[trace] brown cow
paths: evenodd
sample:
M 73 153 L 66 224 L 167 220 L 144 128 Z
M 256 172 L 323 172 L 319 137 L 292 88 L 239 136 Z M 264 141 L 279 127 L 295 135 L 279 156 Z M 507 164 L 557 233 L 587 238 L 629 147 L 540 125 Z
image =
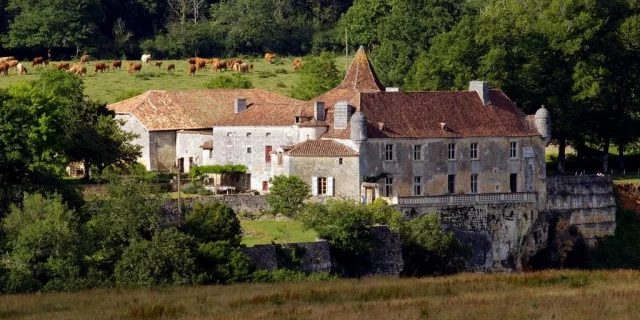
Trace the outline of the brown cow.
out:
M 274 59 L 278 56 L 276 54 L 272 53 L 266 53 L 265 55 L 265 59 L 267 62 L 267 63 L 271 64 L 273 59 Z
M 10 60 L 6 62 L 9 66 L 11 68 L 17 66 L 20 62 L 17 60 Z
M 107 66 L 104 62 L 99 62 L 94 65 L 94 71 L 95 73 L 100 72 L 104 73 L 105 70 Z
M 233 70 L 233 65 L 237 63 L 240 64 L 242 63 L 242 60 L 241 59 L 237 59 L 233 58 L 234 59 L 230 59 L 227 63 L 227 68 Z
M 195 76 L 196 70 L 197 69 L 195 65 L 190 65 L 189 70 L 189 76 Z
M 87 73 L 87 70 L 85 66 L 80 65 L 80 66 L 77 67 L 75 71 L 75 74 L 80 76 L 85 75 L 86 77 Z
M 160 69 L 161 67 L 163 62 L 161 61 L 155 61 L 154 64 L 154 66 L 159 68 Z
M 8 61 L 15 60 L 15 57 L 14 56 L 11 56 L 7 57 L 0 57 L 0 63 L 6 62 Z
M 197 62 L 197 70 L 199 71 L 203 71 L 206 67 L 206 60 L 202 59 L 198 61 Z
M 175 66 L 174 64 L 170 64 L 167 66 L 167 70 L 168 72 L 175 71 Z
M 254 65 L 253 64 L 249 64 L 249 69 L 251 72 L 254 68 Z
M 80 62 L 81 64 L 85 64 L 86 63 L 90 60 L 90 56 L 88 55 L 83 55 L 82 57 L 81 55 Z
M 302 64 L 302 60 L 298 59 L 294 59 L 293 62 L 293 67 L 294 71 L 295 71 L 301 68 Z
M 6 76 L 8 75 L 9 65 L 7 63 L 1 62 L 0 63 L 0 75 Z
M 59 62 L 56 66 L 57 70 L 68 70 L 70 67 L 69 63 L 67 62 Z
M 121 69 L 122 65 L 122 61 L 121 60 L 117 60 L 113 62 L 112 65 L 114 72 L 117 69 Z
M 133 72 L 138 71 L 140 74 L 142 66 L 142 64 L 141 63 L 137 63 L 135 64 L 129 63 L 128 72 L 129 74 L 133 74 Z
M 40 66 L 44 64 L 44 58 L 42 57 L 36 57 L 32 60 L 31 67 Z
M 243 64 L 240 64 L 238 68 L 239 68 L 239 72 L 246 73 L 248 73 L 250 71 L 250 67 L 249 64 L 245 63 L 241 63 Z
M 196 58 L 190 58 L 189 57 L 188 62 L 190 65 L 195 65 L 196 63 Z
M 212 71 L 218 72 L 223 69 L 226 71 L 227 71 L 227 62 L 224 60 L 220 60 L 214 64 L 212 68 Z

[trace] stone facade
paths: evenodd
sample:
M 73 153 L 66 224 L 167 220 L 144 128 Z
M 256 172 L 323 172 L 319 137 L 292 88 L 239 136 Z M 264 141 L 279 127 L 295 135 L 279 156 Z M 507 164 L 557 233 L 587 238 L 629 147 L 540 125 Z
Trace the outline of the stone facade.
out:
M 177 133 L 173 130 L 168 131 L 151 131 L 149 135 L 150 165 L 150 170 L 164 172 L 169 172 L 173 171 L 176 165 L 176 137 Z
M 201 165 L 206 164 L 204 157 L 202 146 L 206 143 L 213 141 L 212 130 L 208 128 L 207 130 L 193 131 L 178 131 L 176 139 L 176 159 L 183 159 L 184 165 L 184 172 L 189 172 L 192 165 Z
M 334 194 L 328 194 L 319 197 L 329 197 L 338 196 L 354 199 L 359 199 L 360 195 L 360 183 L 362 180 L 359 174 L 359 157 L 295 157 L 285 156 L 285 164 L 289 164 L 290 170 L 287 174 L 295 175 L 299 177 L 304 181 L 311 185 L 314 177 L 332 177 Z
M 151 168 L 150 151 L 150 143 L 149 132 L 144 126 L 141 122 L 132 115 L 128 114 L 117 114 L 115 117 L 116 120 L 121 120 L 123 123 L 121 129 L 126 132 L 130 132 L 136 134 L 138 137 L 133 140 L 131 144 L 137 145 L 141 147 L 141 155 L 137 162 L 144 165 L 148 170 L 154 170 Z

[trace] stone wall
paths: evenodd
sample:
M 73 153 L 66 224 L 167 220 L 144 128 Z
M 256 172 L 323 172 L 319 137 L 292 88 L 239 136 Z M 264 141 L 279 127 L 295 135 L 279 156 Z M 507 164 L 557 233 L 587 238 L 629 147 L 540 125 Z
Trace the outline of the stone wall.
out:
M 595 176 L 559 176 L 547 178 L 547 198 L 546 207 L 549 212 L 557 216 L 567 216 L 568 221 L 564 222 L 565 229 L 574 226 L 589 245 L 594 245 L 598 238 L 614 234 L 616 225 L 616 204 L 613 184 L 610 178 Z
M 132 145 L 137 145 L 141 147 L 141 155 L 138 162 L 144 165 L 147 170 L 154 170 L 157 168 L 152 168 L 150 161 L 149 136 L 149 132 L 133 115 L 127 114 L 117 114 L 115 117 L 116 120 L 123 120 L 124 122 L 120 128 L 125 132 L 130 132 L 139 136 L 131 141 Z
M 150 164 L 151 170 L 156 170 L 162 172 L 171 172 L 176 164 L 176 130 L 171 131 L 152 131 L 149 136 L 150 154 Z
M 219 201 L 233 209 L 236 213 L 240 213 L 242 211 L 246 211 L 250 213 L 257 213 L 257 212 L 269 209 L 268 205 L 266 201 L 266 196 L 260 195 L 215 195 L 217 196 L 212 196 L 182 199 L 183 203 L 183 207 L 188 209 L 192 207 L 195 202 L 205 203 L 210 202 Z M 166 215 L 175 215 L 177 212 L 177 199 L 172 199 L 163 205 L 163 210 Z
M 356 200 L 359 200 L 360 194 L 359 157 L 287 157 L 289 158 L 291 169 L 291 174 L 297 176 L 310 185 L 312 185 L 312 177 L 334 177 L 334 196 L 339 197 L 344 197 Z M 339 163 L 339 159 L 342 159 L 342 164 Z
M 200 165 L 204 164 L 203 153 L 201 146 L 207 142 L 212 142 L 213 138 L 212 129 L 207 130 L 191 131 L 178 131 L 176 139 L 176 158 L 184 158 L 184 172 L 189 172 L 190 168 L 190 158 L 192 161 L 193 165 Z

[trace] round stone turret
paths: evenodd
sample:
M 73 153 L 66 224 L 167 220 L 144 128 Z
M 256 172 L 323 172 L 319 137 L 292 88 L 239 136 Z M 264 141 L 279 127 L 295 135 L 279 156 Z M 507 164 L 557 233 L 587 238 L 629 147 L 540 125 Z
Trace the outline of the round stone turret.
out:
M 548 141 L 551 137 L 551 117 L 549 111 L 543 106 L 535 113 L 535 125 L 537 130 L 543 138 L 543 139 Z
M 367 140 L 367 124 L 365 115 L 358 111 L 352 115 L 351 120 L 351 129 L 350 136 L 351 140 L 355 143 L 360 143 Z

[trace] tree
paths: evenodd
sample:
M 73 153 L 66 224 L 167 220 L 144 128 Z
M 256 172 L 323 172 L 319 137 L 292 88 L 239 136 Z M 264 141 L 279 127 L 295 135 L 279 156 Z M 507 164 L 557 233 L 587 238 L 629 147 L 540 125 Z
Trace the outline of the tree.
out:
M 419 276 L 452 274 L 463 270 L 466 266 L 466 261 L 469 257 L 471 253 L 470 248 L 462 245 L 452 232 L 443 231 L 438 217 L 434 215 L 426 215 L 422 217 L 405 222 L 401 230 L 401 234 L 403 245 L 403 259 L 405 263 L 405 267 L 403 273 L 408 276 Z
M 353 4 L 341 18 L 337 25 L 338 32 L 337 33 L 341 42 L 344 41 L 344 34 L 346 29 L 350 43 L 365 46 L 370 49 L 375 45 L 380 45 L 380 38 L 378 34 L 378 28 L 382 23 L 383 19 L 390 13 L 391 9 L 392 1 L 388 0 L 355 0 Z
M 252 84 L 251 80 L 239 75 L 227 76 L 223 75 L 223 76 L 214 77 L 208 82 L 204 85 L 208 89 L 249 89 L 253 88 L 253 84 Z
M 316 97 L 334 88 L 339 84 L 341 79 L 335 63 L 335 56 L 326 52 L 317 57 L 309 57 L 305 58 L 304 63 L 300 69 L 300 76 L 299 85 L 293 87 L 292 92 L 292 97 L 303 100 L 308 100 Z
M 216 202 L 203 204 L 204 203 L 196 202 L 193 207 L 186 216 L 184 224 L 181 229 L 182 230 L 196 239 L 200 243 L 221 241 L 225 241 L 235 247 L 240 245 L 242 234 L 240 222 L 233 209 L 217 201 Z
M 9 26 L 7 41 L 7 46 L 12 47 L 44 48 L 49 49 L 56 48 L 81 47 L 90 43 L 97 32 L 97 26 L 95 22 L 100 20 L 102 16 L 102 11 L 98 0 L 9 0 L 7 9 L 15 16 Z
M 198 283 L 198 277 L 192 238 L 179 232 L 175 229 L 157 231 L 151 241 L 146 240 L 134 241 L 124 252 L 121 260 L 117 263 L 115 271 L 116 282 L 119 286 L 134 287 L 161 285 L 189 285 Z
M 271 185 L 270 192 L 267 198 L 267 202 L 273 212 L 282 214 L 289 217 L 295 216 L 304 207 L 304 201 L 311 197 L 311 190 L 309 185 L 296 176 L 287 176 L 281 175 L 271 178 L 269 182 Z
M 6 291 L 10 293 L 29 292 L 41 290 L 60 290 L 74 288 L 74 283 L 78 283 L 81 273 L 82 252 L 80 244 L 81 238 L 78 221 L 73 211 L 68 209 L 59 195 L 53 195 L 49 199 L 37 194 L 32 195 L 26 194 L 24 200 L 22 209 L 13 205 L 10 213 L 2 222 L 2 230 L 6 236 L 8 277 Z

